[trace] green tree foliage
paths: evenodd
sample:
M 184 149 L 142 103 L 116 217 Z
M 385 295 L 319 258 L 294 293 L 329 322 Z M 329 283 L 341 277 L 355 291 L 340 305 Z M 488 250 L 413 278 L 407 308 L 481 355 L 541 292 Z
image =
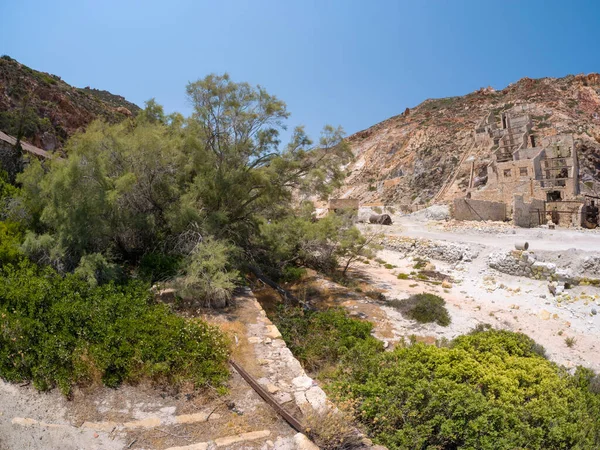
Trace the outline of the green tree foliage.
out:
M 18 224 L 7 222 L 0 222 L 0 266 L 5 264 L 17 262 L 23 255 L 20 249 L 22 238 L 22 233 L 21 228 Z
M 179 282 L 182 288 L 181 292 L 183 296 L 198 297 L 205 306 L 217 305 L 221 307 L 229 304 L 238 274 L 236 270 L 232 269 L 229 263 L 230 255 L 235 249 L 221 240 L 208 239 L 197 246 L 185 261 L 185 274 Z
M 167 216 L 181 194 L 177 170 L 180 155 L 177 150 L 177 138 L 166 126 L 143 123 L 133 126 L 127 123 L 111 125 L 96 121 L 85 132 L 69 141 L 67 148 L 70 156 L 66 159 L 53 161 L 49 172 L 45 176 L 37 165 L 33 165 L 19 178 L 23 185 L 24 204 L 30 206 L 32 217 L 39 217 L 42 224 L 54 237 L 56 247 L 64 251 L 63 257 L 67 268 L 75 268 L 84 254 L 115 251 L 125 258 L 135 257 L 153 245 L 168 221 Z
M 149 379 L 155 382 L 175 384 L 192 379 L 198 386 L 209 384 L 219 387 L 227 377 L 227 343 L 223 335 L 216 329 L 199 320 L 186 320 L 171 313 L 165 305 L 152 303 L 148 285 L 134 282 L 120 286 L 108 284 L 95 288 L 76 275 L 61 276 L 48 267 L 40 269 L 25 261 L 17 265 L 3 265 L 0 269 L 0 376 L 12 382 L 31 380 L 38 389 L 47 389 L 57 385 L 67 395 L 74 383 L 101 382 L 109 386 Z
M 19 203 L 27 212 L 27 222 L 43 239 L 46 246 L 45 260 L 61 260 L 54 266 L 67 271 L 75 270 L 84 255 L 101 253 L 107 260 L 137 262 L 147 253 L 162 253 L 185 258 L 210 236 L 227 242 L 252 254 L 262 221 L 286 221 L 293 191 L 325 195 L 344 177 L 341 168 L 351 156 L 340 129 L 326 126 L 319 144 L 314 146 L 301 128 L 296 129 L 290 144 L 284 150 L 279 149 L 279 132 L 289 114 L 284 103 L 261 88 L 231 81 L 228 75 L 212 75 L 188 85 L 187 94 L 194 108 L 193 115 L 185 120 L 179 113 L 167 116 L 160 105 L 151 99 L 137 118 L 113 125 L 95 121 L 85 132 L 72 138 L 66 148 L 68 158 L 53 160 L 47 173 L 35 162 L 18 178 L 23 187 Z M 27 248 L 39 250 L 45 247 L 35 243 L 35 236 L 30 236 Z
M 314 220 L 311 209 L 304 207 L 294 214 L 274 222 L 262 224 L 260 237 L 261 241 L 259 245 L 263 251 L 259 253 L 266 259 L 270 259 L 270 266 L 282 271 L 290 264 L 300 264 L 327 273 L 333 273 L 342 262 L 344 275 L 351 263 L 361 256 L 371 256 L 374 249 L 379 248 L 375 243 L 376 235 L 363 235 L 353 223 L 351 216 L 347 215 L 330 214 L 319 220 Z

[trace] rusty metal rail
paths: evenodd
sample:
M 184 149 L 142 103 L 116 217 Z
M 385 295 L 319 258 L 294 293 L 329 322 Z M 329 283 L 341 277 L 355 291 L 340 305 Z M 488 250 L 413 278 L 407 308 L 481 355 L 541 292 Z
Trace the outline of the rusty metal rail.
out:
M 302 423 L 283 408 L 267 390 L 263 387 L 247 372 L 240 366 L 232 360 L 229 361 L 231 365 L 258 394 L 261 398 L 275 410 L 289 425 L 297 431 L 303 433 L 305 432 L 305 428 Z

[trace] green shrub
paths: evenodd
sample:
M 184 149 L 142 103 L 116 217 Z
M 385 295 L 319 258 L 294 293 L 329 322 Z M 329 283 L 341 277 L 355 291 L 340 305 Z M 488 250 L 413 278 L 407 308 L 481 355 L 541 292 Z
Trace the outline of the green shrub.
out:
M 415 263 L 413 266 L 413 268 L 418 270 L 422 269 L 427 265 L 428 261 L 424 259 L 420 258 L 415 258 Z
M 406 280 L 410 278 L 409 274 L 403 273 L 399 273 L 397 276 L 397 278 L 402 280 Z
M 273 318 L 285 341 L 292 352 L 295 356 L 307 370 L 315 372 L 332 366 L 336 367 L 342 360 L 354 361 L 360 365 L 362 358 L 355 355 L 369 355 L 376 354 L 383 350 L 383 346 L 381 342 L 371 336 L 372 323 L 351 318 L 342 309 L 331 309 L 324 311 L 306 311 L 300 308 L 280 307 Z
M 157 252 L 149 252 L 142 257 L 139 264 L 139 271 L 141 276 L 152 283 L 167 280 L 176 276 L 180 268 L 181 261 L 181 257 Z
M 306 269 L 299 267 L 289 265 L 285 266 L 282 272 L 282 281 L 287 282 L 294 282 L 299 280 L 306 275 Z
M 58 385 L 63 393 L 68 394 L 75 383 L 103 382 L 106 386 L 116 386 L 123 382 L 136 382 L 142 379 L 149 379 L 162 384 L 175 384 L 192 380 L 197 386 L 209 384 L 220 387 L 227 377 L 227 340 L 217 329 L 199 320 L 187 320 L 171 313 L 166 305 L 154 303 L 147 284 L 132 282 L 122 286 L 111 284 L 93 287 L 76 275 L 61 276 L 48 267 L 41 269 L 23 260 L 19 265 L 4 265 L 0 270 L 0 377 L 12 382 L 31 380 L 38 389 L 44 390 Z
M 370 208 L 377 214 L 382 214 L 383 212 L 381 208 L 382 207 L 374 206 Z
M 356 405 L 355 417 L 363 423 L 373 440 L 391 449 L 542 449 L 587 449 L 600 448 L 600 396 L 593 392 L 596 375 L 587 369 L 578 369 L 574 376 L 537 354 L 535 342 L 523 334 L 504 331 L 490 330 L 459 337 L 446 348 L 419 344 L 397 348 L 392 352 L 379 354 L 376 363 L 369 365 L 369 371 L 357 377 L 354 371 L 340 371 L 344 376 L 329 388 L 337 398 Z
M 17 224 L 9 222 L 0 222 L 0 266 L 11 263 L 15 263 L 23 256 L 20 248 L 23 237 L 21 231 L 21 227 Z
M 123 272 L 119 266 L 106 260 L 106 258 L 101 254 L 95 253 L 88 255 L 84 255 L 80 260 L 78 267 L 75 269 L 74 274 L 88 282 L 91 286 L 95 286 L 109 282 L 122 280 L 123 276 Z
M 235 248 L 226 242 L 212 239 L 208 239 L 196 246 L 192 253 L 185 262 L 186 273 L 179 281 L 184 296 L 196 299 L 204 306 L 224 307 L 229 304 L 237 280 L 239 276 L 236 270 L 231 269 L 229 259 Z
M 450 315 L 445 307 L 445 301 L 440 297 L 436 295 L 427 293 L 412 295 L 407 299 L 398 301 L 394 306 L 400 310 L 402 314 L 420 323 L 428 323 L 435 322 L 439 325 L 444 326 L 448 326 L 451 321 Z
M 383 266 L 387 269 L 391 270 L 397 267 L 397 266 L 394 265 L 389 263 L 383 264 L 385 265 Z

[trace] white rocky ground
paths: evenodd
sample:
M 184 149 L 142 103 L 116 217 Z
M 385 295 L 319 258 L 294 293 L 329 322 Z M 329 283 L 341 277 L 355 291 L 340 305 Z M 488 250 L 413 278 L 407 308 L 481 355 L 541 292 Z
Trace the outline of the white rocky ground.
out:
M 600 288 L 584 284 L 590 279 L 600 278 L 600 232 L 589 230 L 557 229 L 538 228 L 530 229 L 516 228 L 504 223 L 430 222 L 422 215 L 401 217 L 391 226 L 362 225 L 365 232 L 383 232 L 385 249 L 379 252 L 380 258 L 397 267 L 390 270 L 379 264 L 360 264 L 357 271 L 368 277 L 373 286 L 381 290 L 387 298 L 401 299 L 418 292 L 432 292 L 446 298 L 453 323 L 448 327 L 441 327 L 434 324 L 418 325 L 406 320 L 394 309 L 383 306 L 385 317 L 381 318 L 380 328 L 386 328 L 386 340 L 393 341 L 414 334 L 430 341 L 436 338 L 451 338 L 469 331 L 479 323 L 489 323 L 495 327 L 523 332 L 545 347 L 549 358 L 568 367 L 581 365 L 600 371 Z M 443 286 L 421 281 L 397 279 L 397 274 L 414 272 L 415 258 L 425 258 L 434 265 L 436 270 L 451 277 L 455 282 Z M 514 244 L 529 242 L 529 252 L 515 252 Z M 572 287 L 562 282 L 582 279 L 583 283 Z M 575 338 L 575 344 L 569 348 L 564 340 L 568 337 Z

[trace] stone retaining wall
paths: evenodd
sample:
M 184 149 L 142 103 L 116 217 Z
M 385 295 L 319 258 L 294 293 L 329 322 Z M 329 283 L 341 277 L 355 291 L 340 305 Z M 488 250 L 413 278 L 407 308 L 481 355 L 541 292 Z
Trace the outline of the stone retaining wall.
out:
M 452 211 L 452 217 L 457 220 L 476 221 L 485 221 L 489 220 L 494 221 L 502 221 L 506 220 L 506 204 L 502 202 L 498 202 L 463 198 L 456 198 L 454 201 Z
M 511 275 L 551 281 L 559 281 L 573 283 L 579 283 L 583 278 L 575 274 L 571 269 L 559 268 L 556 264 L 537 260 L 533 253 L 526 251 L 516 251 L 491 253 L 488 257 L 488 266 L 503 273 Z
M 469 262 L 478 257 L 479 249 L 473 245 L 436 241 L 432 241 L 424 239 L 417 239 L 391 236 L 387 236 L 379 243 L 387 249 L 403 253 L 407 256 L 414 256 L 442 261 L 453 264 L 463 261 Z
M 247 339 L 253 345 L 258 364 L 261 366 L 265 375 L 257 380 L 284 407 L 293 404 L 306 416 L 314 412 L 324 413 L 336 407 L 329 401 L 325 393 L 311 377 L 309 377 L 287 346 L 277 328 L 268 318 L 262 307 L 250 290 L 246 289 L 243 295 L 238 297 L 237 301 L 250 301 L 258 311 L 259 316 L 257 322 L 247 324 Z M 369 439 L 364 438 L 362 449 L 385 450 L 385 447 L 373 445 Z M 293 449 L 298 450 L 309 448 L 296 445 Z

